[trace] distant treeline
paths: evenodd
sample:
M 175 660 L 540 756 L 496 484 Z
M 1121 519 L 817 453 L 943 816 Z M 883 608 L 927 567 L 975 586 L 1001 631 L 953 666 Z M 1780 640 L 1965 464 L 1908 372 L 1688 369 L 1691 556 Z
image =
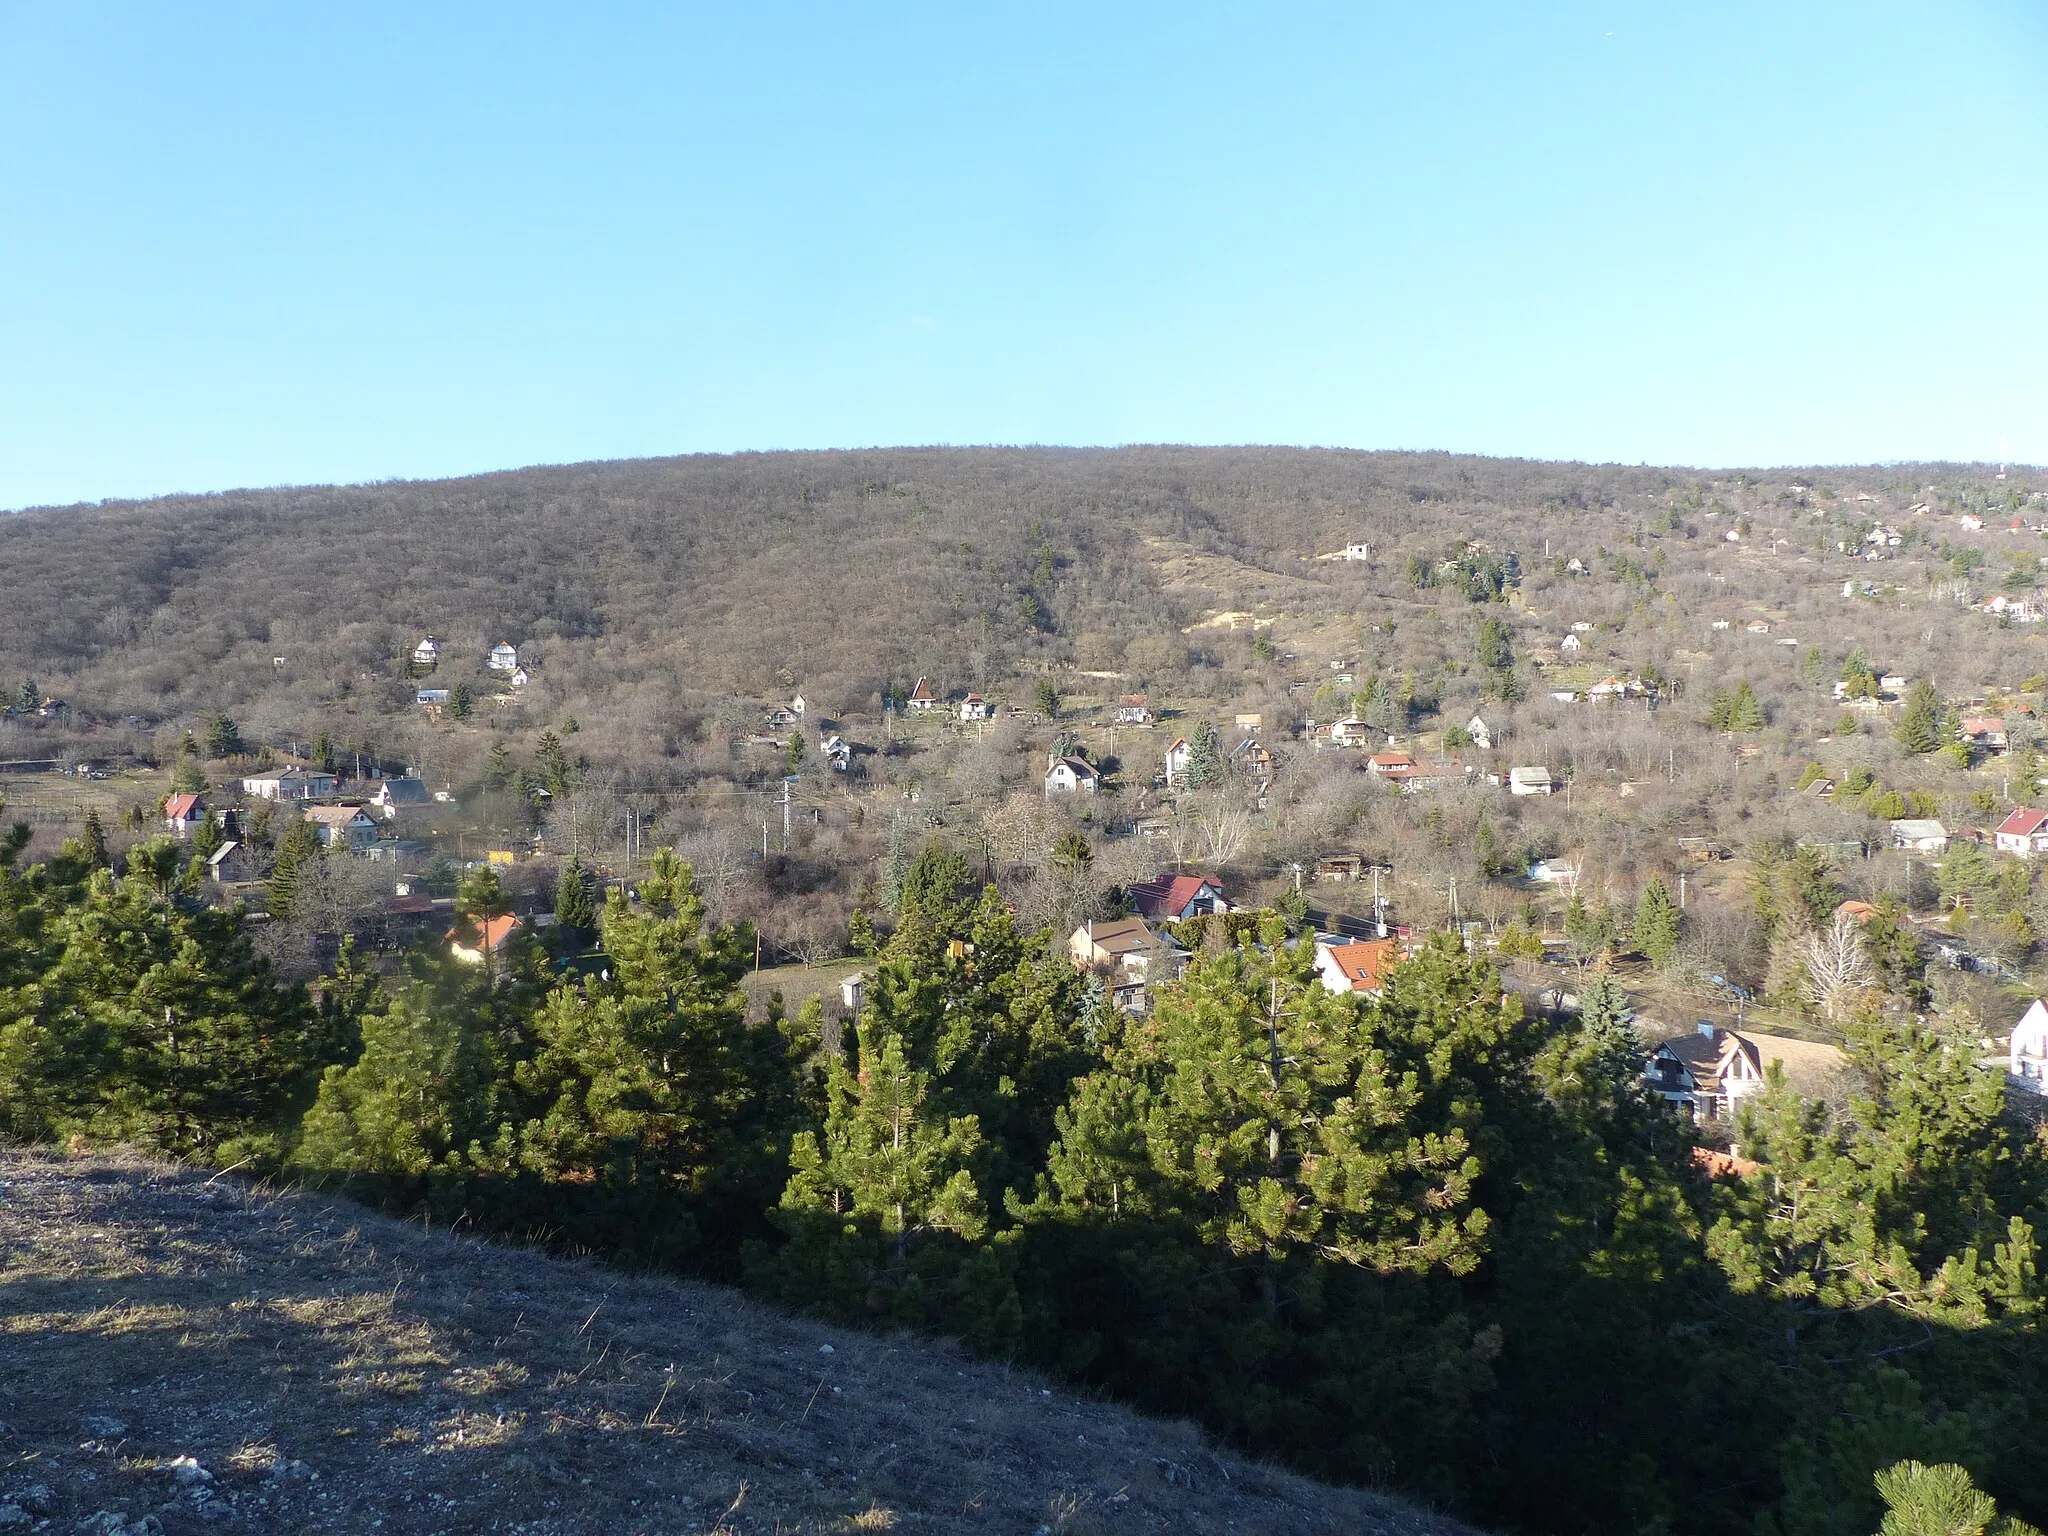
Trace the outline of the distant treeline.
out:
M 739 1281 L 789 1305 L 860 1323 L 951 1333 L 982 1354 L 1031 1362 L 1328 1477 L 1392 1485 L 1499 1527 L 1535 1531 L 1869 1533 L 1880 1516 L 1872 1474 L 1904 1457 L 1961 1464 L 2022 1513 L 2047 1508 L 2038 1348 L 2041 1145 L 2001 1117 L 2001 1082 L 1975 1065 L 1974 1042 L 1903 1010 L 1865 1012 L 1848 1030 L 1858 1094 L 1841 1112 L 1769 1091 L 1740 1130 L 1756 1171 L 1708 1179 L 1687 1129 L 1648 1096 L 1618 990 L 1594 975 L 1573 1018 L 1526 1017 L 1487 967 L 1442 939 L 1395 969 L 1383 997 L 1330 994 L 1278 913 L 1218 929 L 1148 1018 L 1126 1018 L 936 844 L 915 859 L 870 949 L 866 1003 L 830 1048 L 817 1009 L 751 1020 L 740 988 L 752 936 L 707 924 L 688 868 L 662 854 L 632 902 L 611 894 L 597 970 L 566 976 L 517 931 L 502 944 L 504 897 L 487 871 L 463 884 L 456 935 L 479 963 L 423 947 L 390 985 L 344 957 L 314 989 L 277 984 L 236 916 L 191 900 L 192 866 L 173 843 L 138 846 L 118 875 L 86 843 L 24 870 L 19 836 L 0 849 L 0 1135 L 33 1143 L 106 1142 L 315 1181 L 365 1198 L 627 1263 Z

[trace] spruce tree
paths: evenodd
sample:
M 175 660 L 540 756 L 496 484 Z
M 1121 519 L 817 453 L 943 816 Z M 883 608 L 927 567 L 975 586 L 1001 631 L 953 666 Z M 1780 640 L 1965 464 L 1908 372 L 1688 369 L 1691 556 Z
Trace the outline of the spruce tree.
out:
M 1939 700 L 1931 683 L 1925 678 L 1915 681 L 1910 687 L 1894 732 L 1895 738 L 1911 753 L 1924 754 L 1936 751 L 1943 745 Z
M 588 878 L 579 860 L 573 857 L 562 870 L 557 883 L 555 910 L 555 927 L 562 949 L 573 951 L 582 951 L 594 934 L 597 921 Z
M 232 719 L 224 714 L 216 714 L 209 724 L 207 735 L 207 756 L 218 759 L 235 755 L 241 752 L 242 744 L 237 725 Z
M 1677 954 L 1680 924 L 1679 910 L 1661 876 L 1653 876 L 1640 895 L 1635 913 L 1634 942 L 1637 949 L 1659 967 L 1668 966 Z
M 267 885 L 269 911 L 275 921 L 290 922 L 302 872 L 309 863 L 323 856 L 323 850 L 317 834 L 309 823 L 296 819 L 288 827 L 279 841 Z
M 1190 788 L 1203 788 L 1219 783 L 1224 775 L 1224 762 L 1218 742 L 1218 734 L 1212 721 L 1203 720 L 1197 727 L 1190 744 L 1190 752 L 1186 772 L 1186 782 Z

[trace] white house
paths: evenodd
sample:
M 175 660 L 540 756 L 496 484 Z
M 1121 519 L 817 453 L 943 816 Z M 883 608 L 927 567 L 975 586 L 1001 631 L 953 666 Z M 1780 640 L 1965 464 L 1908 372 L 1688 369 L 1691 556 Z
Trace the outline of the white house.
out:
M 383 813 L 388 820 L 396 817 L 401 810 L 421 808 L 432 804 L 432 796 L 421 779 L 413 775 L 400 775 L 383 779 L 370 803 Z
M 1359 562 L 1370 561 L 1371 544 L 1365 542 L 1350 543 L 1345 547 L 1343 558 L 1349 562 Z
M 2035 1094 L 2048 1094 L 2048 1003 L 2037 998 L 2030 1005 L 2012 1031 L 2008 1046 L 2008 1074 L 2018 1085 Z
M 324 806 L 316 805 L 306 807 L 303 818 L 313 826 L 315 833 L 323 844 L 330 848 L 344 846 L 353 849 L 361 849 L 377 841 L 377 823 L 359 806 Z
M 487 665 L 490 670 L 508 672 L 517 670 L 520 664 L 517 648 L 508 643 L 499 643 L 492 648 L 487 659 Z
M 1185 777 L 1191 760 L 1192 748 L 1185 738 L 1177 738 L 1164 752 L 1165 777 L 1169 784 L 1179 784 Z
M 927 679 L 920 676 L 906 702 L 906 707 L 911 711 L 922 713 L 936 707 L 937 699 Z
M 1366 745 L 1373 732 L 1372 727 L 1364 720 L 1354 715 L 1331 723 L 1329 739 L 1334 746 L 1357 747 Z
M 1995 828 L 1994 843 L 1997 850 L 2026 858 L 2048 851 L 2048 812 L 2030 809 L 2015 809 Z
M 440 654 L 439 644 L 432 635 L 428 634 L 413 648 L 412 661 L 415 666 L 432 668 L 437 666 Z
M 306 801 L 319 799 L 334 793 L 339 782 L 333 774 L 294 766 L 245 777 L 241 782 L 243 793 L 272 801 Z
M 1564 885 L 1576 888 L 1578 870 L 1576 866 L 1562 859 L 1548 859 L 1535 861 L 1529 867 L 1528 878 L 1532 883 Z
M 839 734 L 832 733 L 821 736 L 819 746 L 820 753 L 834 772 L 849 772 L 852 759 L 852 747 Z
M 1069 956 L 1076 969 L 1103 975 L 1109 986 L 1113 1003 L 1124 1012 L 1141 1013 L 1147 1009 L 1146 985 L 1180 979 L 1192 956 L 1168 937 L 1154 933 L 1140 917 L 1112 920 L 1090 920 L 1074 930 L 1069 939 Z
M 1559 648 L 1562 653 L 1571 654 L 1578 654 L 1582 649 L 1582 644 L 1577 634 L 1573 633 L 1566 633 L 1561 639 Z
M 842 979 L 840 983 L 840 991 L 843 1008 L 848 1012 L 857 1014 L 864 1005 L 868 977 L 865 972 L 857 972 Z
M 188 837 L 192 831 L 204 822 L 207 810 L 198 794 L 183 793 L 170 796 L 164 804 L 164 817 L 166 825 L 181 838 Z
M 1555 785 L 1547 766 L 1534 766 L 1518 766 L 1511 769 L 1509 780 L 1510 793 L 1517 796 L 1546 795 L 1553 793 Z
M 1145 694 L 1139 693 L 1119 696 L 1113 717 L 1114 723 L 1118 725 L 1142 726 L 1151 723 L 1154 717 Z
M 807 702 L 799 692 L 790 702 L 788 708 L 794 716 L 801 718 L 806 715 L 808 707 Z
M 1095 793 L 1099 788 L 1100 777 L 1096 769 L 1084 760 L 1072 757 L 1052 758 L 1044 778 L 1044 790 L 1045 794 Z
M 1823 1098 L 1838 1086 L 1845 1058 L 1832 1046 L 1773 1035 L 1736 1033 L 1701 1019 L 1695 1032 L 1669 1038 L 1650 1053 L 1644 1076 L 1656 1095 L 1698 1119 L 1728 1120 L 1739 1101 L 1764 1090 L 1770 1066 L 1781 1066 L 1790 1086 L 1807 1098 Z
M 993 717 L 993 707 L 977 692 L 969 692 L 959 706 L 960 718 L 963 723 L 972 723 L 986 721 Z
M 1319 982 L 1331 992 L 1376 995 L 1382 990 L 1387 970 L 1400 958 L 1398 940 L 1387 939 L 1347 942 L 1319 939 L 1316 944 L 1316 963 Z
M 1894 819 L 1889 825 L 1892 848 L 1900 850 L 1939 855 L 1946 851 L 1949 836 L 1940 820 L 1918 818 Z
M 1483 750 L 1491 750 L 1494 744 L 1493 732 L 1481 716 L 1475 715 L 1467 722 L 1465 730 L 1473 745 Z
M 1595 627 L 1592 622 L 1582 620 L 1573 622 L 1570 627 L 1573 632 L 1583 634 L 1592 632 Z

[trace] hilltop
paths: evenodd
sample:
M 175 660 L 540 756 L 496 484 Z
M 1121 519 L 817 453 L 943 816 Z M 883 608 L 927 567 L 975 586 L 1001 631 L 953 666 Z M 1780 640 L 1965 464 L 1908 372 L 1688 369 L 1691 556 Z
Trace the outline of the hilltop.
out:
M 131 1533 L 153 1512 L 164 1531 L 421 1532 L 802 1532 L 983 1530 L 1001 1532 L 1342 1532 L 1375 1536 L 1456 1536 L 1466 1528 L 1362 1491 L 1332 1489 L 1217 1451 L 1189 1427 L 1154 1423 L 925 1339 L 854 1334 L 782 1315 L 710 1286 L 635 1277 L 403 1224 L 340 1201 L 126 1157 L 76 1158 L 0 1152 L 0 1517 L 22 1495 L 49 1530 L 110 1510 L 127 1515 Z

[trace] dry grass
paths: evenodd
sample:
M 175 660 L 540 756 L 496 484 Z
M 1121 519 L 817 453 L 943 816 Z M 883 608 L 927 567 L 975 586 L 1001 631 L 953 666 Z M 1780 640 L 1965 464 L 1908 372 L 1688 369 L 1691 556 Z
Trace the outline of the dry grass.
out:
M 136 1159 L 0 1152 L 0 1501 L 41 1483 L 37 1528 L 68 1531 L 101 1510 L 156 1518 L 168 1536 L 181 1531 L 767 1533 L 883 1531 L 1456 1533 L 1460 1527 L 1361 1492 L 1331 1489 L 1211 1451 L 1197 1432 L 1070 1396 L 935 1343 L 857 1335 L 783 1316 L 716 1288 L 624 1275 L 403 1225 L 327 1197 L 272 1192 Z

